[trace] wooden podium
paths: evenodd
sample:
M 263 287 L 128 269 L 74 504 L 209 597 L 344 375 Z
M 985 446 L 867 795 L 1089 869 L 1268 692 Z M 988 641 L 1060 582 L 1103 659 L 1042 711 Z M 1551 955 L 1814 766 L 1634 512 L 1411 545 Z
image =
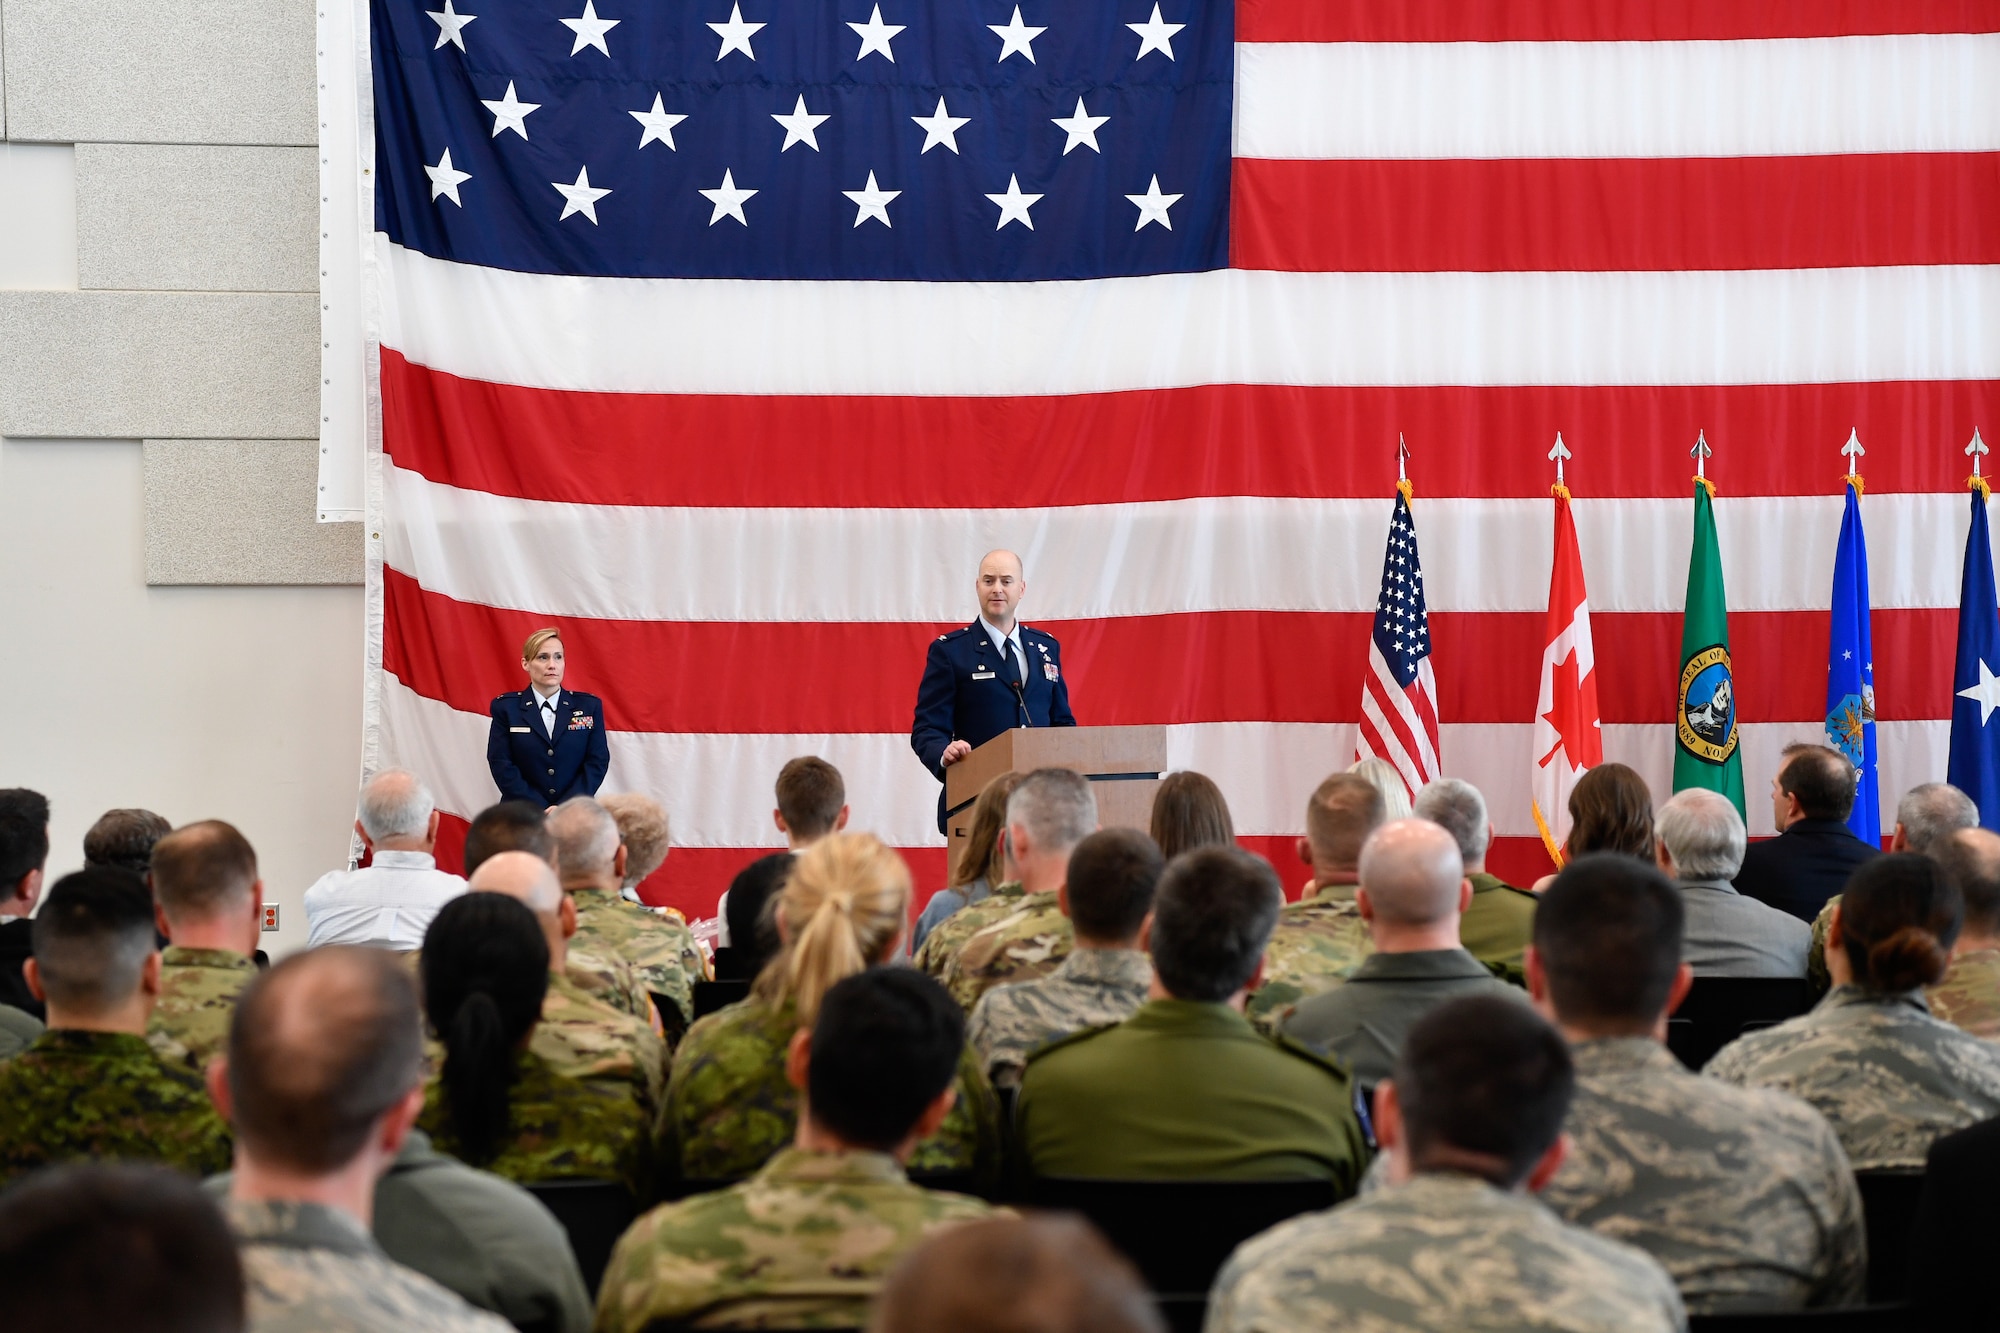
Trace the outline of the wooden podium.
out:
M 1165 731 L 1161 725 L 1019 728 L 1004 732 L 973 750 L 967 757 L 944 771 L 950 863 L 955 867 L 967 844 L 973 803 L 987 784 L 1000 774 L 1056 767 L 1079 771 L 1091 781 L 1102 827 L 1149 828 L 1153 798 L 1166 762 Z

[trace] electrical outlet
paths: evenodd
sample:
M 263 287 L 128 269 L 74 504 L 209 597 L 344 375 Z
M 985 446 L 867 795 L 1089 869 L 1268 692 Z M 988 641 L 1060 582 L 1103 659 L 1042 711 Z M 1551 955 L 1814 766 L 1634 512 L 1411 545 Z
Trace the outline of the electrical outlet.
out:
M 263 915 L 261 928 L 263 932 L 274 932 L 280 929 L 279 904 L 265 904 L 263 908 Z

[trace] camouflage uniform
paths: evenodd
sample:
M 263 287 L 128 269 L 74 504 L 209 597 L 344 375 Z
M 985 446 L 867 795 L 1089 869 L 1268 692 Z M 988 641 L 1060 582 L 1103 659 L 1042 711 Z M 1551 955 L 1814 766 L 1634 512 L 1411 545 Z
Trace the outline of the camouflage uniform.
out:
M 1290 1333 L 1302 1329 L 1366 1329 L 1370 1333 L 1471 1333 L 1478 1330 L 1561 1330 L 1565 1333 L 1666 1333 L 1687 1328 L 1687 1316 L 1670 1277 L 1645 1253 L 1563 1223 L 1537 1201 L 1462 1174 L 1426 1174 L 1330 1210 L 1285 1222 L 1241 1245 L 1222 1268 L 1210 1298 L 1205 1333 Z
M 617 1243 L 600 1288 L 596 1333 L 641 1333 L 657 1320 L 698 1320 L 701 1328 L 854 1328 L 868 1322 L 869 1306 L 896 1260 L 940 1227 L 994 1215 L 987 1203 L 963 1195 L 929 1191 L 910 1184 L 893 1156 L 876 1152 L 814 1153 L 793 1148 L 782 1150 L 752 1178 L 736 1186 L 657 1208 L 637 1221 Z
M 1045 1043 L 1087 1029 L 1124 1021 L 1146 1001 L 1153 974 L 1148 955 L 1135 950 L 1087 948 L 1074 949 L 1047 977 L 993 988 L 980 998 L 968 1025 L 967 1040 L 997 1087 L 1018 1086 L 1028 1054 Z
M 602 957 L 571 949 L 567 954 L 565 974 L 569 980 L 590 995 L 624 1014 L 640 1019 L 657 1032 L 658 1020 L 650 992 L 636 970 L 622 959 Z
M 1815 994 L 1823 994 L 1830 989 L 1832 984 L 1825 960 L 1826 946 L 1832 914 L 1841 900 L 1841 895 L 1837 894 L 1828 900 L 1811 924 L 1811 938 L 1808 951 L 1806 974 Z
M 1735 1088 L 1688 1072 L 1665 1047 L 1647 1037 L 1584 1041 L 1573 1046 L 1578 1086 L 1565 1126 L 1570 1152 L 1540 1198 L 1565 1220 L 1648 1252 L 1669 1270 L 1691 1314 L 1758 1313 L 1858 1304 L 1866 1294 L 1866 1241 L 1859 1194 L 1838 1139 L 1823 1116 L 1798 1099 L 1771 1090 Z
M 786 1079 L 785 1060 L 788 1044 L 798 1025 L 794 1008 L 788 1003 L 776 1008 L 756 995 L 706 1016 L 691 1027 L 678 1052 L 660 1125 L 662 1167 L 686 1179 L 735 1179 L 752 1174 L 776 1152 L 792 1143 L 796 1128 L 797 1092 Z M 1000 1130 L 997 1100 L 970 1046 L 962 1055 L 957 1102 L 937 1134 L 919 1144 L 909 1166 L 919 1172 L 975 1172 L 984 1183 L 997 1180 L 1000 1161 Z
M 333 1209 L 313 1203 L 231 1201 L 224 1202 L 224 1212 L 239 1241 L 247 1292 L 248 1327 L 256 1333 L 511 1333 L 511 1326 L 495 1315 L 477 1310 L 437 1283 L 389 1260 L 357 1220 Z
M 32 1015 L 4 1004 L 0 1004 L 0 1062 L 9 1059 L 23 1051 L 44 1031 L 44 1024 Z
M 1945 975 L 1938 985 L 1927 990 L 1926 997 L 1934 1015 L 1963 1031 L 1987 1040 L 2000 1040 L 2000 949 L 1988 948 L 1955 954 Z
M 157 1161 L 201 1176 L 228 1168 L 232 1153 L 229 1130 L 213 1110 L 201 1079 L 183 1069 L 164 1066 L 140 1035 L 72 1030 L 45 1031 L 26 1051 L 0 1066 L 0 1185 L 42 1165 L 80 1159 Z
M 1276 1033 L 1287 1010 L 1303 998 L 1333 989 L 1373 952 L 1373 939 L 1358 910 L 1355 885 L 1329 885 L 1283 908 L 1264 955 L 1264 983 L 1250 997 L 1246 1013 L 1257 1026 L 1268 1033 Z
M 566 1179 L 614 1180 L 625 1184 L 638 1201 L 651 1197 L 652 1161 L 646 1123 L 630 1097 L 558 1074 L 545 1060 L 531 1050 L 516 1055 L 515 1078 L 509 1093 L 509 1137 L 491 1161 L 475 1162 L 468 1158 L 446 1114 L 441 1074 L 434 1074 L 426 1087 L 424 1107 L 417 1123 L 429 1135 L 437 1149 L 501 1177 L 521 1183 Z
M 161 993 L 148 1025 L 147 1040 L 164 1062 L 181 1064 L 199 1074 L 226 1047 L 229 1027 L 238 995 L 258 973 L 253 960 L 233 951 L 169 946 L 164 952 L 161 973 Z
M 632 1097 L 645 1123 L 650 1125 L 663 1104 L 669 1060 L 664 1042 L 646 1021 L 618 1010 L 582 989 L 568 974 L 551 974 L 540 1020 L 530 1040 L 530 1050 L 548 1062 L 556 1073 Z
M 1021 907 L 1027 895 L 1021 882 L 1011 881 L 997 885 L 985 899 L 967 905 L 937 924 L 927 937 L 913 959 L 917 967 L 943 982 L 948 964 L 957 952 L 973 935 L 1010 915 Z
M 1855 1170 L 1890 1168 L 1922 1169 L 1932 1140 L 2000 1113 L 2000 1046 L 1971 1036 L 1930 1015 L 1920 992 L 1882 996 L 1852 985 L 1837 987 L 1809 1014 L 1743 1036 L 1717 1054 L 1703 1073 L 1738 1085 L 1775 1088 L 1806 1100 L 1830 1120 Z
M 1052 891 L 1026 895 L 1014 911 L 969 937 L 944 965 L 943 983 L 954 998 L 970 1013 L 984 993 L 1000 984 L 1045 978 L 1067 957 L 1074 945 L 1073 927 Z
M 576 905 L 577 929 L 571 944 L 581 952 L 631 963 L 648 990 L 667 996 L 678 1006 L 684 1018 L 691 1018 L 693 982 L 710 978 L 708 965 L 683 917 L 671 909 L 654 910 L 624 900 L 616 890 L 574 888 L 569 891 Z

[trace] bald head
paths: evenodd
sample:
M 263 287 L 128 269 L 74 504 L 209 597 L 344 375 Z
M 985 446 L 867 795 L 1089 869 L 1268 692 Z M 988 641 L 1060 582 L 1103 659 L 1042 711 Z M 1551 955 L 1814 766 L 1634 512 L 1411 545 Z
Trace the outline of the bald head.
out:
M 1385 823 L 1368 838 L 1360 854 L 1359 871 L 1361 888 L 1368 896 L 1375 916 L 1384 922 L 1402 926 L 1426 926 L 1456 921 L 1464 872 L 1463 858 L 1456 840 L 1448 830 L 1428 820 L 1411 817 Z
M 550 811 L 547 817 L 547 828 L 555 840 L 563 884 L 585 884 L 615 889 L 619 887 L 616 860 L 620 839 L 618 822 L 611 812 L 593 798 L 581 796 L 567 800 Z
M 500 893 L 524 904 L 544 923 L 558 917 L 563 899 L 563 890 L 554 872 L 546 862 L 528 852 L 508 851 L 495 854 L 480 865 L 469 882 L 471 890 Z
M 1025 590 L 1024 568 L 1020 557 L 1012 551 L 997 549 L 987 553 L 981 560 L 976 581 L 976 587 L 982 618 L 1005 632 L 1011 633 L 1015 622 L 1015 611 Z

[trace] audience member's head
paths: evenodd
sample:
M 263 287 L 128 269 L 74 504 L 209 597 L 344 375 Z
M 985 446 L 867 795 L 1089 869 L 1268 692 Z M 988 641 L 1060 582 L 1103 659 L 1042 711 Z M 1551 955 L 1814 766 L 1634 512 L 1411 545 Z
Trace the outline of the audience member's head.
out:
M 1829 746 L 1813 743 L 1794 743 L 1784 747 L 1780 766 L 1772 782 L 1774 821 L 1780 831 L 1801 819 L 1844 822 L 1852 811 L 1858 787 L 1858 771 L 1847 757 Z
M 47 1003 L 49 1026 L 117 1031 L 141 1031 L 158 995 L 160 959 L 156 949 L 154 903 L 142 880 L 127 870 L 105 867 L 72 872 L 55 883 L 32 924 L 33 957 L 23 965 L 29 988 Z
M 1264 951 L 1284 901 L 1275 871 L 1263 858 L 1238 848 L 1208 847 L 1187 853 L 1166 865 L 1155 894 L 1147 945 L 1159 983 L 1176 999 L 1212 1003 L 1232 1002 L 1253 983 L 1261 970 Z
M 729 932 L 732 977 L 743 979 L 754 979 L 782 947 L 772 907 L 793 867 L 796 858 L 791 852 L 777 852 L 758 858 L 732 878 L 728 891 L 725 914 Z M 718 965 L 723 957 L 718 952 Z
M 1079 945 L 1134 948 L 1166 863 L 1161 851 L 1148 835 L 1128 827 L 1097 830 L 1082 841 L 1071 854 L 1062 901 Z
M 1450 833 L 1458 846 L 1467 875 L 1483 872 L 1493 830 L 1483 796 L 1476 786 L 1457 778 L 1439 778 L 1425 785 L 1418 793 L 1412 805 L 1413 814 L 1438 825 Z
M 40 894 L 49 848 L 50 803 L 41 793 L 25 788 L 0 789 L 0 915 L 28 915 Z
M 670 838 L 670 821 L 664 807 L 652 798 L 640 793 L 620 793 L 600 797 L 599 802 L 614 817 L 626 856 L 621 888 L 632 889 L 660 868 L 668 857 Z
M 821 838 L 845 827 L 848 814 L 844 781 L 836 766 L 817 756 L 801 756 L 789 760 L 780 771 L 775 784 L 776 805 L 774 819 L 779 829 L 786 834 L 792 850 L 802 850 Z
M 1163 858 L 1169 859 L 1200 846 L 1235 846 L 1235 833 L 1228 805 L 1219 787 L 1206 775 L 1192 771 L 1171 772 L 1158 783 L 1151 809 L 1150 833 Z
M 1345 772 L 1365 779 L 1383 795 L 1385 819 L 1399 819 L 1409 817 L 1413 812 L 1409 789 L 1402 776 L 1393 763 L 1379 757 L 1370 757 L 1356 761 Z
M 1595 1037 L 1651 1035 L 1685 992 L 1690 975 L 1681 958 L 1686 910 L 1679 890 L 1656 868 L 1617 854 L 1599 853 L 1571 860 L 1539 898 L 1527 963 L 1531 994 L 1565 1029 Z
M 375 775 L 361 790 L 356 827 L 366 844 L 376 851 L 430 852 L 434 848 L 439 819 L 431 791 L 413 774 L 401 769 L 387 769 Z
M 0 1292 L 5 1292 L 5 1324 L 12 1333 L 238 1333 L 246 1327 L 245 1282 L 236 1244 L 218 1207 L 195 1181 L 162 1166 L 78 1164 L 42 1170 L 0 1195 Z
M 1028 773 L 1009 798 L 1007 810 L 1007 836 L 1013 861 L 1028 891 L 1052 890 L 1061 884 L 1071 851 L 1099 825 L 1096 803 L 1088 778 L 1069 769 L 1045 768 Z
M 1734 802 L 1711 788 L 1688 788 L 1673 795 L 1658 811 L 1657 839 L 1661 868 L 1678 880 L 1693 882 L 1731 881 L 1741 868 L 1747 845 L 1747 830 Z
M 1572 790 L 1567 804 L 1572 823 L 1566 849 L 1572 857 L 1597 852 L 1614 852 L 1652 862 L 1656 856 L 1651 797 L 1645 782 L 1631 767 L 1610 761 L 1588 770 Z
M 560 971 L 566 956 L 566 941 L 576 930 L 575 902 L 563 889 L 549 864 L 526 852 L 500 852 L 481 863 L 468 884 L 473 893 L 495 893 L 512 898 L 530 911 L 544 935 L 553 968 Z
M 912 968 L 873 968 L 846 977 L 827 989 L 809 1034 L 796 1034 L 787 1059 L 790 1078 L 806 1092 L 799 1136 L 801 1146 L 867 1150 L 905 1157 L 918 1141 L 935 1132 L 951 1109 L 965 1037 L 965 1013 L 936 980 Z
M 995 887 L 1005 879 L 1005 858 L 1002 842 L 1009 800 L 1025 775 L 1011 770 L 990 780 L 975 801 L 970 817 L 965 847 L 959 852 L 948 879 L 948 886 L 957 889 L 981 881 Z
M 1166 1333 L 1166 1324 L 1136 1270 L 1080 1215 L 1047 1213 L 979 1220 L 939 1230 L 901 1259 L 888 1276 L 869 1328 L 875 1333 Z
M 509 1130 L 509 1097 L 515 1074 L 515 1053 L 539 1022 L 549 980 L 550 953 L 543 929 L 526 905 L 500 892 L 471 892 L 448 901 L 427 930 L 421 957 L 423 1009 L 446 1052 L 440 1076 L 444 1112 L 468 1161 L 478 1165 L 491 1160 L 504 1146 Z
M 106 811 L 85 834 L 83 842 L 84 867 L 113 866 L 129 870 L 143 877 L 148 874 L 154 845 L 172 828 L 167 820 L 153 811 L 137 808 L 119 808 Z
M 1363 917 L 1369 921 L 1379 948 L 1393 953 L 1395 942 L 1406 948 L 1457 948 L 1458 922 L 1472 895 L 1458 844 L 1449 831 L 1423 818 L 1409 817 L 1384 823 L 1364 844 L 1359 861 L 1360 888 L 1356 899 Z
M 1387 805 L 1380 789 L 1365 777 L 1349 772 L 1327 777 L 1314 792 L 1306 807 L 1306 836 L 1299 845 L 1301 859 L 1312 867 L 1317 886 L 1357 883 L 1360 852 L 1368 837 L 1387 819 Z
M 1947 876 L 1958 886 L 1963 903 L 1963 931 L 1957 945 L 1963 949 L 1975 941 L 1987 948 L 2000 936 L 2000 834 L 1977 827 L 1956 830 L 1938 839 L 1930 853 Z
M 1897 994 L 1936 984 L 1943 976 L 1963 922 L 1963 899 L 1953 879 L 1931 857 L 1898 852 L 1873 859 L 1856 868 L 1848 880 L 1829 931 L 1827 952 L 1835 982 L 1851 982 L 1874 993 Z M 1831 961 L 1837 949 L 1847 966 L 1839 968 Z
M 1933 855 L 1946 838 L 1956 831 L 1979 826 L 1979 814 L 1976 804 L 1962 791 L 1948 783 L 1932 782 L 1913 786 L 1899 801 L 1896 812 L 1897 826 L 1891 850 Z
M 825 991 L 844 978 L 889 960 L 898 948 L 908 921 L 912 881 L 902 857 L 870 833 L 831 834 L 797 856 L 777 900 L 773 915 L 783 946 L 754 982 L 756 993 L 773 1004 L 793 1003 L 801 1027 L 812 1024 Z
M 579 796 L 566 800 L 548 812 L 545 825 L 556 846 L 556 861 L 563 886 L 615 891 L 622 886 L 624 872 L 624 851 L 615 817 L 593 797 Z
M 1385 1147 L 1396 1154 L 1404 1174 L 1450 1172 L 1476 1175 L 1501 1188 L 1539 1190 L 1560 1166 L 1562 1127 L 1574 1089 L 1574 1069 L 1563 1037 L 1529 1007 L 1502 996 L 1480 995 L 1451 1000 L 1431 1010 L 1408 1033 L 1392 1080 L 1378 1091 L 1378 1124 Z
M 545 811 L 531 802 L 512 800 L 500 802 L 481 811 L 471 822 L 462 853 L 463 873 L 469 880 L 484 861 L 502 851 L 524 851 L 538 857 L 553 867 L 559 867 L 555 839 L 548 829 Z
M 262 888 L 254 849 L 238 830 L 222 820 L 191 823 L 160 838 L 152 851 L 151 884 L 167 935 L 177 943 L 193 947 L 224 947 L 246 955 L 254 953 L 260 926 Z

